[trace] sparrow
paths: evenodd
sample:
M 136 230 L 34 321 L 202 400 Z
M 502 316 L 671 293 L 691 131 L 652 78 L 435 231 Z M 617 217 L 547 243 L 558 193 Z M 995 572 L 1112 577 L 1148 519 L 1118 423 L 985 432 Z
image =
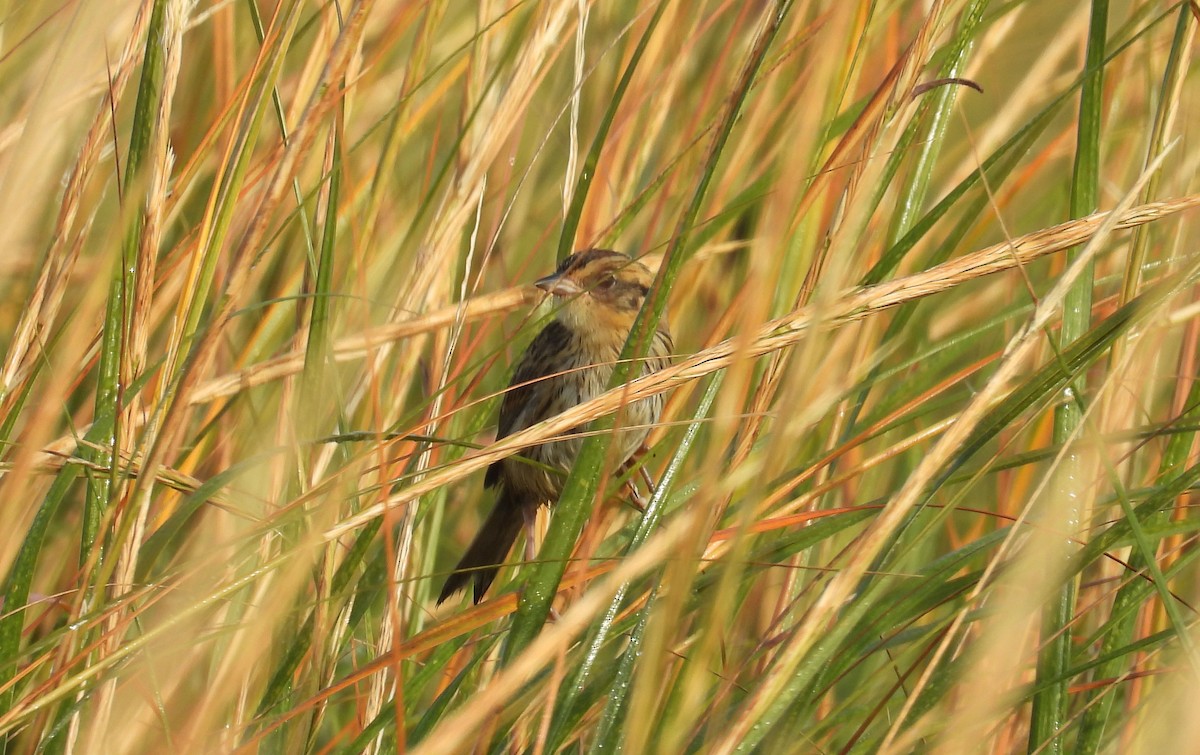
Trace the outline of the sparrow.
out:
M 655 277 L 647 267 L 622 253 L 598 248 L 577 252 L 563 260 L 555 272 L 533 284 L 553 297 L 557 315 L 531 341 L 517 364 L 499 411 L 497 441 L 604 393 L 618 358 Z M 523 525 L 532 525 L 538 507 L 558 502 L 565 479 L 582 447 L 584 426 L 578 426 L 559 439 L 551 440 L 489 465 L 484 486 L 499 489 L 493 509 L 440 591 L 438 605 L 473 581 L 473 602 L 478 604 L 494 580 Z M 664 403 L 661 394 L 634 402 L 624 408 L 624 426 L 613 439 L 621 467 L 625 467 L 643 445 L 651 427 L 658 421 Z M 652 373 L 668 365 L 674 344 L 665 322 L 660 322 L 651 340 L 640 374 Z

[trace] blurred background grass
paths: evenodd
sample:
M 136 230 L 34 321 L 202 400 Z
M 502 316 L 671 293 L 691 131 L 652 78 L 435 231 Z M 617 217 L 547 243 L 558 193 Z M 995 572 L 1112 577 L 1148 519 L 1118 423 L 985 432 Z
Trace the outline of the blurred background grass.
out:
M 9 752 L 286 751 L 967 752 L 1183 752 L 1197 739 L 1196 565 L 1197 265 L 1195 3 L 799 2 L 378 1 L 0 0 L 0 507 L 4 601 L 0 624 L 0 729 Z M 537 562 L 506 569 L 486 603 L 433 607 L 432 596 L 489 505 L 478 471 L 512 445 L 487 450 L 510 364 L 547 314 L 526 286 L 570 250 L 591 245 L 626 250 L 655 267 L 683 367 L 649 387 L 671 393 L 647 466 L 661 482 L 645 516 L 615 502 L 612 475 L 576 472 L 560 511 L 575 512 L 550 523 Z M 1118 208 L 1126 223 L 1058 224 Z M 599 420 L 624 399 L 614 395 L 582 410 Z M 977 249 L 988 265 L 953 265 Z M 606 424 L 589 451 L 601 463 Z

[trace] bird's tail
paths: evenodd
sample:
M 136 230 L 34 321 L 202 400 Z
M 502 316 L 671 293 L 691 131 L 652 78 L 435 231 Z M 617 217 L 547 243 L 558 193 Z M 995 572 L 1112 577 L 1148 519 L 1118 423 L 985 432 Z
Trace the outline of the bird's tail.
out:
M 524 518 L 521 506 L 503 489 L 491 512 L 465 553 L 445 582 L 437 602 L 439 605 L 470 582 L 474 581 L 473 602 L 478 604 L 498 573 L 499 568 L 504 562 L 521 528 Z

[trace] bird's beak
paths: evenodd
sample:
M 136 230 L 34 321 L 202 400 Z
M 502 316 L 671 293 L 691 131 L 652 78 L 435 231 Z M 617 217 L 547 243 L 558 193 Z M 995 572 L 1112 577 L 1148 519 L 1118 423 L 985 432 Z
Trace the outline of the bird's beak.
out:
M 535 281 L 534 285 L 543 291 L 552 295 L 562 297 L 568 297 L 580 294 L 584 291 L 576 282 L 560 274 L 553 274 Z

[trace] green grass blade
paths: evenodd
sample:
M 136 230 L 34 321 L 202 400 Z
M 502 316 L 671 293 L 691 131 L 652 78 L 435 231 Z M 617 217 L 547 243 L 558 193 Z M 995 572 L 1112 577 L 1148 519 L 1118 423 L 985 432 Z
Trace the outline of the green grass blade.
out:
M 1071 186 L 1071 215 L 1076 218 L 1091 214 L 1098 206 L 1103 103 L 1104 64 L 1108 27 L 1108 0 L 1093 0 L 1087 46 L 1085 75 L 1080 102 L 1073 180 Z M 1037 679 L 1061 678 L 1069 665 L 1074 633 L 1072 621 L 1076 608 L 1076 583 L 1068 579 L 1045 608 L 1041 630 L 1046 641 L 1038 657 Z M 1043 686 L 1033 699 L 1028 746 L 1029 753 L 1044 752 L 1053 755 L 1064 752 L 1065 743 L 1059 734 L 1067 719 L 1069 698 L 1066 680 Z M 1081 500 L 1086 494 L 1079 481 L 1088 471 L 1085 456 L 1070 451 L 1063 461 L 1053 499 L 1061 502 L 1064 510 L 1050 514 L 1050 526 L 1060 523 L 1068 526 L 1082 517 Z M 1077 279 L 1065 298 L 1060 336 L 1062 345 L 1069 344 L 1087 332 L 1090 326 L 1095 272 L 1093 262 Z M 1066 443 L 1075 435 L 1082 421 L 1081 405 L 1074 397 L 1083 397 L 1086 386 L 1081 376 L 1067 388 L 1063 403 L 1055 408 L 1054 437 L 1056 443 Z M 1067 254 L 1067 265 L 1074 259 L 1078 250 Z

